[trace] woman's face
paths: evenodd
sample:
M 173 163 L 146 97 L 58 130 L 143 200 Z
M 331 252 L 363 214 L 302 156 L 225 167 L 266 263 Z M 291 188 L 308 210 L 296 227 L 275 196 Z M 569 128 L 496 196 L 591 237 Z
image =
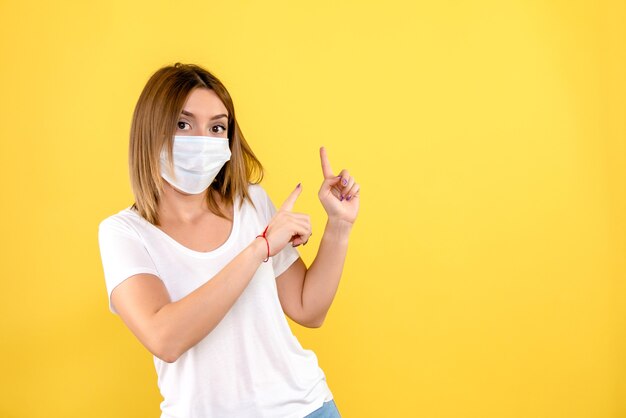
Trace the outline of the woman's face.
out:
M 194 88 L 189 95 L 178 120 L 175 135 L 220 137 L 228 140 L 228 113 L 226 108 L 220 99 L 214 91 L 206 88 Z

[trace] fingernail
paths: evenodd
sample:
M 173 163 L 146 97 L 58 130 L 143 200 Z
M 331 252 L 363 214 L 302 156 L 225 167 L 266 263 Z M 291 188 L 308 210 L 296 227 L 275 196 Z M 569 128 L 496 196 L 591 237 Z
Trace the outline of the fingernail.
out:
M 344 197 L 345 196 L 341 195 L 340 200 L 341 201 L 343 201 Z
M 296 188 L 299 188 L 301 186 L 301 182 L 300 184 L 299 182 Z
M 345 199 L 349 201 L 351 198 L 351 196 L 349 196 Z
M 345 187 L 348 183 L 347 179 L 342 179 L 342 183 Z

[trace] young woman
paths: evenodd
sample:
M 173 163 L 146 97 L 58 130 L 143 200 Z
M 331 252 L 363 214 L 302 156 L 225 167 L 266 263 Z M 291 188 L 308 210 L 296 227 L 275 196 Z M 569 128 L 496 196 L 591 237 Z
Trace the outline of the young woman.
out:
M 127 327 L 153 355 L 161 395 L 161 417 L 208 418 L 266 417 L 289 418 L 340 416 L 315 353 L 302 347 L 290 329 L 284 314 L 305 327 L 321 327 L 337 290 L 347 251 L 349 236 L 359 209 L 359 186 L 345 169 L 334 175 L 323 146 L 320 151 L 323 180 L 318 196 L 328 217 L 316 258 L 308 269 L 295 247 L 306 244 L 311 234 L 310 217 L 292 210 L 302 188 L 299 183 L 278 210 L 260 184 L 264 171 L 238 126 L 231 97 L 221 82 L 201 66 L 177 64 L 159 69 L 143 89 L 133 115 L 130 138 L 129 161 L 134 204 L 100 221 L 98 235 L 110 310 L 119 315 Z

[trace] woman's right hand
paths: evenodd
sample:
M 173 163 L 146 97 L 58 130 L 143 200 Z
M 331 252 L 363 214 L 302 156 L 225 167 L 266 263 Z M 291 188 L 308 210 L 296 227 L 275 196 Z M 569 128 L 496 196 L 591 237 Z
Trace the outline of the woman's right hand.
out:
M 284 247 L 290 243 L 294 247 L 307 242 L 312 233 L 311 229 L 310 216 L 306 214 L 296 213 L 292 212 L 293 207 L 302 189 L 301 183 L 292 192 L 274 215 L 270 221 L 266 233 L 266 237 L 270 247 L 270 256 L 273 256 L 280 252 Z

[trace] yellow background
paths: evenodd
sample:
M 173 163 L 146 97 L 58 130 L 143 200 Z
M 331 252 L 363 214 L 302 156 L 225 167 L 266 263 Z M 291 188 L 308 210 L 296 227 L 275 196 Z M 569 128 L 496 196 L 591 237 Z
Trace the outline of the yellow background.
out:
M 294 210 L 312 215 L 313 241 L 299 251 L 307 264 L 313 261 L 326 219 L 316 194 L 322 180 L 318 149 L 325 144 L 334 170 L 347 169 L 362 186 L 361 205 L 338 294 L 322 329 L 306 329 L 289 322 L 304 347 L 315 351 L 343 417 L 512 417 L 527 418 L 626 417 L 626 29 L 626 4 L 622 1 L 395 1 L 237 2 L 175 1 L 40 2 L 0 1 L 0 143 L 2 323 L 0 409 L 1 417 L 157 417 L 160 399 L 151 355 L 109 310 L 97 239 L 97 222 L 133 203 L 126 166 L 131 112 L 148 77 L 161 66 L 179 61 L 202 64 L 221 78 L 233 96 L 243 132 L 266 168 L 265 188 L 278 205 L 299 181 L 305 188 Z

